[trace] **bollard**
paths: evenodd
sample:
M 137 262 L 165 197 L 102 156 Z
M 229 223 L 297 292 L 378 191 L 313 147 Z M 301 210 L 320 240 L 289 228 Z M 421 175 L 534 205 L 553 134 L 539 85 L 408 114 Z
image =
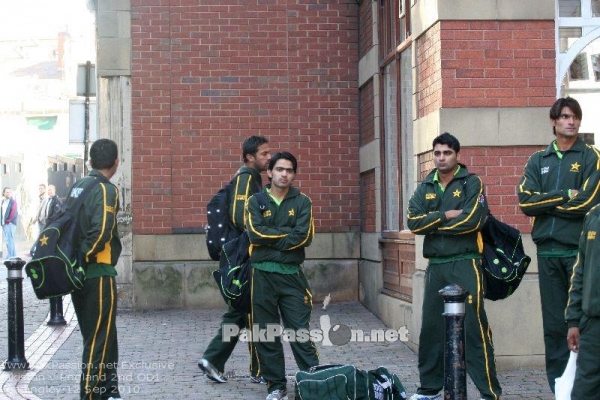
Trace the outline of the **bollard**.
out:
M 24 343 L 23 297 L 22 287 L 23 275 L 23 268 L 26 262 L 21 259 L 16 257 L 12 257 L 4 262 L 8 270 L 7 276 L 8 286 L 8 320 L 8 359 L 6 360 L 4 370 L 8 371 L 17 370 L 25 370 L 29 369 L 29 364 L 25 358 Z
M 55 326 L 66 325 L 67 323 L 63 315 L 63 297 L 61 296 L 59 297 L 54 297 L 49 300 L 50 306 L 50 317 L 47 323 L 47 325 L 51 326 Z
M 465 349 L 464 317 L 465 315 L 465 299 L 467 295 L 467 291 L 458 286 L 453 284 L 445 287 L 438 292 L 443 297 L 444 303 L 445 333 L 444 360 L 444 399 L 461 400 L 467 400 Z

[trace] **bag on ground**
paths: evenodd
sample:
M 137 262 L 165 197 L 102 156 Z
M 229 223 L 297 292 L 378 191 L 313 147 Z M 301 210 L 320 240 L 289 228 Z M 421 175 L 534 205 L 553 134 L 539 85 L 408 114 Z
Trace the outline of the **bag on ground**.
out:
M 485 223 L 481 231 L 484 246 L 483 253 L 483 266 L 486 283 L 486 287 L 485 299 L 498 300 L 507 298 L 517 289 L 532 259 L 525 254 L 520 231 L 511 226 L 500 221 L 489 214 Z
M 56 213 L 40 233 L 37 239 L 32 259 L 26 264 L 25 269 L 27 275 L 31 280 L 32 286 L 38 299 L 44 299 L 66 295 L 75 290 L 82 288 L 85 280 L 85 272 L 83 268 L 79 251 L 79 231 L 77 215 L 85 197 L 100 180 L 95 178 L 93 183 L 80 193 L 76 200 L 71 205 Z
M 311 368 L 307 371 L 297 371 L 296 376 L 295 395 L 297 399 L 306 400 L 320 400 L 324 399 L 333 400 L 401 400 L 406 399 L 406 392 L 398 377 L 383 367 L 367 371 L 359 369 L 352 365 L 320 365 Z

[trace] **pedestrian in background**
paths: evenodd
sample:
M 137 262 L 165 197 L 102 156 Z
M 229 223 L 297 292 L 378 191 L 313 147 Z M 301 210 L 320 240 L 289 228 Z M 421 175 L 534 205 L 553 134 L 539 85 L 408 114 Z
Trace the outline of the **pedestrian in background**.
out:
M 409 201 L 407 222 L 410 230 L 417 235 L 424 235 L 423 256 L 429 260 L 426 272 L 418 358 L 420 386 L 411 399 L 441 399 L 440 393 L 444 384 L 444 345 L 445 341 L 444 302 L 438 291 L 450 284 L 456 284 L 468 292 L 465 307 L 465 335 L 467 371 L 481 394 L 482 399 L 498 399 L 502 392 L 496 373 L 492 336 L 484 306 L 484 287 L 482 261 L 482 242 L 480 230 L 488 213 L 488 209 L 483 182 L 479 176 L 469 172 L 464 164 L 459 163 L 460 142 L 450 133 L 444 133 L 433 140 L 433 158 L 435 167 L 417 188 Z
M 8 187 L 3 188 L 3 199 L 0 208 L 2 217 L 1 222 L 4 237 L 4 241 L 6 244 L 7 251 L 6 255 L 6 259 L 16 256 L 15 241 L 15 233 L 17 225 L 18 213 L 18 206 L 16 201 L 12 196 L 12 190 Z
M 245 230 L 244 219 L 244 207 L 249 196 L 262 190 L 262 181 L 261 172 L 266 171 L 270 158 L 270 149 L 268 143 L 268 139 L 262 136 L 251 136 L 244 141 L 242 148 L 244 165 L 237 171 L 233 178 L 235 191 L 229 206 L 229 217 L 234 227 L 241 233 Z M 224 383 L 228 380 L 223 373 L 226 363 L 239 340 L 237 336 L 228 341 L 223 341 L 223 324 L 235 325 L 241 330 L 251 325 L 250 316 L 246 313 L 228 307 L 227 312 L 223 315 L 221 324 L 218 331 L 209 344 L 202 357 L 198 362 L 199 367 L 209 379 L 219 383 Z M 260 375 L 258 359 L 254 345 L 251 341 L 248 343 L 250 356 L 250 379 L 252 383 L 267 383 Z
M 550 110 L 549 116 L 555 138 L 546 149 L 536 152 L 529 158 L 517 188 L 520 208 L 524 214 L 533 218 L 532 239 L 536 245 L 539 283 L 541 302 L 545 351 L 546 373 L 550 388 L 554 393 L 555 379 L 561 376 L 569 360 L 569 350 L 565 340 L 568 328 L 563 316 L 567 304 L 569 283 L 578 250 L 578 239 L 580 235 L 585 214 L 598 202 L 600 193 L 598 168 L 599 158 L 598 150 L 592 146 L 585 144 L 578 134 L 582 118 L 582 110 L 577 100 L 568 97 L 556 100 Z
M 312 310 L 312 293 L 301 266 L 305 259 L 305 248 L 311 244 L 314 234 L 314 224 L 311 200 L 292 185 L 297 173 L 297 160 L 290 152 L 278 152 L 271 158 L 267 172 L 271 182 L 263 191 L 267 196 L 268 204 L 266 209 L 262 209 L 257 197 L 253 196 L 248 199 L 246 211 L 246 225 L 251 245 L 250 258 L 252 265 L 252 322 L 260 329 L 283 323 L 285 329 L 310 331 L 309 323 Z M 287 399 L 284 350 L 279 336 L 274 342 L 254 341 L 258 351 L 261 373 L 267 382 L 268 400 L 276 400 Z M 319 364 L 318 352 L 313 342 L 308 337 L 306 341 L 290 341 L 294 357 L 299 369 L 304 371 Z
M 79 235 L 78 247 L 86 277 L 83 288 L 72 293 L 72 300 L 83 339 L 83 350 L 81 362 L 80 399 L 120 399 L 117 368 L 119 359 L 116 320 L 117 300 L 116 267 L 122 248 L 117 226 L 117 214 L 119 210 L 119 189 L 108 180 L 116 173 L 119 164 L 117 144 L 110 139 L 98 139 L 90 147 L 90 159 L 92 170 L 88 177 L 78 180 L 74 185 L 66 202 L 66 208 L 97 179 L 101 182 L 91 188 L 81 207 L 78 215 Z

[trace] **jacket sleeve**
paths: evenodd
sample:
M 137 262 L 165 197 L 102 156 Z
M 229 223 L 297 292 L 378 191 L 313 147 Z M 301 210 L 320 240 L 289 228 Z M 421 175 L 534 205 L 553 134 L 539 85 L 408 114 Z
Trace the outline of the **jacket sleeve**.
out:
M 543 214 L 553 210 L 558 206 L 561 205 L 569 200 L 568 190 L 554 190 L 547 192 L 542 192 L 539 172 L 540 168 L 538 161 L 539 159 L 539 153 L 533 153 L 525 167 L 524 173 L 519 182 L 517 189 L 519 201 L 519 206 L 524 214 L 530 216 L 535 216 Z
M 281 251 L 286 251 L 293 250 L 300 247 L 306 247 L 310 245 L 314 236 L 314 221 L 312 213 L 312 204 L 310 200 L 307 196 L 301 194 L 298 207 L 294 211 L 296 215 L 295 221 L 295 225 L 292 227 L 285 226 L 281 227 L 268 227 L 264 218 L 256 197 L 252 195 L 247 204 L 247 229 L 250 241 L 254 245 L 258 245 L 269 246 Z
M 114 232 L 116 231 L 118 206 L 119 207 L 118 191 L 116 187 L 109 183 L 99 183 L 93 190 L 84 201 L 85 213 L 86 217 L 90 223 L 81 244 L 81 250 L 87 263 L 95 262 L 112 265 L 110 244 Z
M 583 272 L 585 265 L 585 258 L 587 242 L 587 229 L 584 223 L 584 228 L 580 236 L 578 253 L 570 281 L 570 287 L 568 293 L 568 302 L 565 311 L 565 319 L 569 328 L 571 327 L 578 326 L 582 315 L 582 304 Z
M 600 202 L 600 172 L 597 168 L 598 160 L 588 160 L 585 173 L 588 178 L 587 178 L 577 194 L 571 199 L 565 203 L 555 208 L 551 213 L 565 218 L 573 218 L 578 219 L 584 217 L 591 208 Z
M 457 218 L 447 221 L 438 229 L 438 233 L 442 235 L 452 235 L 463 234 L 480 231 L 484 220 L 488 213 L 488 207 L 484 192 L 484 186 L 480 177 L 476 175 L 470 175 L 467 179 L 465 187 L 465 201 L 461 213 Z
M 428 212 L 426 206 L 424 185 L 420 184 L 417 188 L 413 195 L 409 201 L 407 217 L 407 225 L 413 234 L 419 234 L 423 235 L 437 230 L 446 220 L 445 213 L 438 210 Z
M 244 208 L 247 200 L 253 193 L 252 188 L 255 184 L 252 175 L 248 173 L 241 173 L 236 176 L 232 182 L 234 189 L 234 196 L 232 196 L 230 207 L 230 218 L 233 224 L 238 231 L 243 231 L 245 226 L 244 217 Z

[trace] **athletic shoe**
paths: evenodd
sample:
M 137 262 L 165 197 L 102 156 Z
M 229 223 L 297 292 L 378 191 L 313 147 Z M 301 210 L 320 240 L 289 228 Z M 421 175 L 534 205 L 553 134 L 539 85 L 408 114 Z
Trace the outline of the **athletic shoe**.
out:
M 287 393 L 287 391 L 285 390 L 279 390 L 279 389 L 269 393 L 269 394 L 266 398 L 266 400 L 288 400 Z
M 251 376 L 250 379 L 251 383 L 262 384 L 267 384 L 267 381 L 261 376 L 255 376 L 257 377 Z
M 418 394 L 413 394 L 415 395 L 411 396 L 409 400 L 441 400 L 442 398 L 441 394 L 433 395 L 434 396 L 429 396 Z
M 208 378 L 214 381 L 219 383 L 223 383 L 227 382 L 227 378 L 214 367 L 208 360 L 204 359 L 200 359 L 198 363 L 199 368 L 203 371 Z

